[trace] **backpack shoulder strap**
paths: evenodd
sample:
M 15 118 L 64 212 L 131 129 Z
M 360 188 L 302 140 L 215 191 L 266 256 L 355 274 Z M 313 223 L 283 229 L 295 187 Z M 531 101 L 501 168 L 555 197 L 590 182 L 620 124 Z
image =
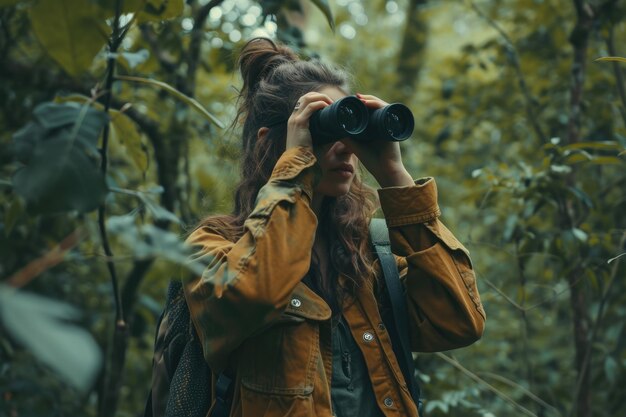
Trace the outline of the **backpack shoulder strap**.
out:
M 408 317 L 408 310 L 406 298 L 406 292 L 401 282 L 396 261 L 391 249 L 388 229 L 384 219 L 374 218 L 370 224 L 370 235 L 374 249 L 378 258 L 385 281 L 385 289 L 391 305 L 393 318 L 392 323 L 385 323 L 387 327 L 394 326 L 389 332 L 392 340 L 393 349 L 412 396 L 417 406 L 421 409 L 420 389 L 415 377 L 415 369 L 410 347 Z

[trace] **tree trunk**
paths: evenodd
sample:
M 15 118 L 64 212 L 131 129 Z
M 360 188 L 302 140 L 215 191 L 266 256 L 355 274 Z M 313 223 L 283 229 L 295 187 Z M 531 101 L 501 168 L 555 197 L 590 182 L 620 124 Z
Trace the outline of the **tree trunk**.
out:
M 427 41 L 428 26 L 422 15 L 421 6 L 425 5 L 428 0 L 410 0 L 407 10 L 407 18 L 401 46 L 398 57 L 397 72 L 398 76 L 397 83 L 397 90 L 400 96 L 398 100 L 403 101 L 412 96 L 418 80 L 418 76 L 422 66 L 423 56 Z

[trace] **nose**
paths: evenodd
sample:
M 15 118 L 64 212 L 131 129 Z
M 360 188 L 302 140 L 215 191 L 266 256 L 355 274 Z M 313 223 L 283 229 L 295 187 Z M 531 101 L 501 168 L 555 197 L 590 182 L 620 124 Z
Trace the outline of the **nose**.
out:
M 332 145 L 331 150 L 333 152 L 340 155 L 345 155 L 352 154 L 352 152 L 348 146 L 343 142 L 341 141 L 337 141 Z

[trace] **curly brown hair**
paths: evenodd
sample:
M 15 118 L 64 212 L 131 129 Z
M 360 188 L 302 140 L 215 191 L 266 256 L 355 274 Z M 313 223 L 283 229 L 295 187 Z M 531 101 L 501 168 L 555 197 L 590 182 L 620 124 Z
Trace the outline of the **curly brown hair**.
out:
M 243 81 L 238 100 L 237 122 L 243 123 L 242 140 L 241 181 L 236 188 L 234 209 L 232 215 L 210 216 L 203 220 L 199 227 L 206 227 L 234 241 L 244 233 L 243 224 L 252 211 L 259 189 L 268 182 L 275 164 L 286 148 L 287 120 L 298 99 L 306 93 L 330 86 L 348 91 L 348 76 L 344 71 L 317 60 L 303 60 L 289 48 L 266 38 L 256 38 L 251 40 L 242 48 L 238 63 Z M 348 293 L 353 293 L 354 287 L 371 281 L 372 273 L 372 257 L 369 241 L 369 222 L 377 205 L 375 193 L 357 175 L 348 194 L 334 198 L 326 197 L 320 214 L 318 231 L 327 235 L 331 244 L 330 259 L 333 272 L 343 274 L 349 278 Z M 321 290 L 336 300 L 343 298 L 344 289 L 336 289 L 330 282 L 320 282 Z M 257 140 L 257 133 L 261 127 L 271 127 L 265 140 Z

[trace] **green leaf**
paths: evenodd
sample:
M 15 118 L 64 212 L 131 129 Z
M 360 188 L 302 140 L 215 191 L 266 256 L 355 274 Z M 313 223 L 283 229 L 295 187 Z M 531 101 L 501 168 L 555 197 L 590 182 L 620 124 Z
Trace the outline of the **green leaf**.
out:
M 35 108 L 34 115 L 40 126 L 47 130 L 52 130 L 65 127 L 73 127 L 71 132 L 73 136 L 68 139 L 75 140 L 91 152 L 95 153 L 97 150 L 97 144 L 104 122 L 107 118 L 106 114 L 87 105 L 81 105 L 74 103 L 59 104 L 50 102 L 46 102 L 41 104 Z
M 86 331 L 71 323 L 79 317 L 78 311 L 70 305 L 36 295 L 15 290 L 4 285 L 0 285 L 0 321 L 11 336 L 34 354 L 36 358 L 54 370 L 65 380 L 77 389 L 83 392 L 87 392 L 93 384 L 101 364 L 101 353 L 92 336 Z
M 89 159 L 84 152 L 75 147 L 68 147 L 66 137 L 70 133 L 66 133 L 61 137 L 48 140 L 39 146 L 31 163 L 27 166 L 17 171 L 13 178 L 13 184 L 17 193 L 25 199 L 30 210 L 34 213 L 55 213 L 65 211 L 76 210 L 80 212 L 88 212 L 97 208 L 105 198 L 107 190 L 104 180 L 93 160 Z
M 10 204 L 9 208 L 5 212 L 4 220 L 5 236 L 9 236 L 18 219 L 20 218 L 24 210 L 24 206 L 22 198 L 15 198 Z
M 148 60 L 150 56 L 148 49 L 142 49 L 135 52 L 122 52 L 120 55 L 123 59 L 128 65 L 129 69 L 133 69 L 142 64 Z
M 608 156 L 596 156 L 592 159 L 591 163 L 597 165 L 604 165 L 623 164 L 624 160 L 620 159 L 620 157 Z
M 626 63 L 626 58 L 622 57 L 615 57 L 609 56 L 611 57 L 604 57 L 598 58 L 594 61 L 599 62 L 607 61 L 610 62 L 621 62 Z
M 14 143 L 13 150 L 17 160 L 27 165 L 34 153 L 36 146 L 45 133 L 45 130 L 38 124 L 30 121 L 26 126 L 19 130 L 13 135 Z
M 86 0 L 40 0 L 32 8 L 30 13 L 33 30 L 44 49 L 61 67 L 71 75 L 76 76 L 86 71 L 91 66 L 93 59 L 106 43 L 108 30 L 103 21 L 97 18 L 100 12 L 96 4 Z
M 610 150 L 614 150 L 619 151 L 623 150 L 623 146 L 619 142 L 613 141 L 596 141 L 592 142 L 580 142 L 561 147 L 565 150 L 582 149 Z
M 13 177 L 13 184 L 16 192 L 25 199 L 29 209 L 36 213 L 54 213 L 62 211 L 75 210 L 87 212 L 97 208 L 106 195 L 107 189 L 96 160 L 92 158 L 97 150 L 96 146 L 100 132 L 107 120 L 106 114 L 87 106 L 78 106 L 73 103 L 58 104 L 52 103 L 45 103 L 35 108 L 36 124 L 41 127 L 37 131 L 40 136 L 36 138 L 33 152 L 26 166 L 16 171 Z M 18 141 L 25 139 L 24 135 L 13 138 Z
M 507 217 L 503 233 L 503 240 L 506 242 L 512 241 L 511 240 L 517 227 L 518 219 L 518 215 L 516 214 L 512 214 Z
M 572 168 L 566 165 L 562 165 L 552 164 L 554 165 L 550 165 L 550 171 L 559 174 L 567 174 L 571 172 Z
M 572 231 L 573 235 L 579 240 L 582 242 L 586 242 L 588 239 L 588 234 L 582 230 L 578 228 L 573 228 Z
M 181 220 L 173 213 L 169 211 L 163 207 L 152 201 L 144 193 L 140 193 L 141 198 L 145 205 L 147 209 L 151 212 L 155 219 L 160 220 L 165 220 L 173 222 L 181 225 Z
M 573 165 L 578 163 L 591 161 L 593 158 L 593 156 L 587 152 L 583 150 L 579 150 L 572 152 L 565 157 L 564 163 L 568 165 Z
M 135 82 L 155 86 L 164 90 L 172 95 L 176 98 L 184 102 L 196 110 L 212 123 L 221 128 L 224 128 L 224 124 L 215 116 L 206 110 L 198 101 L 193 98 L 188 96 L 166 83 L 152 79 L 130 76 L 117 76 L 116 78 L 119 80 Z
M 155 258 L 164 259 L 179 265 L 183 266 L 197 274 L 202 274 L 206 266 L 207 258 L 201 262 L 197 260 L 189 260 L 193 252 L 193 248 L 180 239 L 180 235 L 159 228 L 151 224 L 137 226 L 135 217 L 131 215 L 124 216 L 111 216 L 107 221 L 107 229 L 112 236 L 116 236 L 128 249 L 136 259 L 146 259 Z
M 143 172 L 146 172 L 148 168 L 148 155 L 146 147 L 142 141 L 142 137 L 140 132 L 134 122 L 126 115 L 118 111 L 111 111 L 111 120 L 112 132 L 115 136 L 115 138 L 126 150 L 129 156 L 135 164 L 135 166 Z
M 607 356 L 604 363 L 604 371 L 607 378 L 608 382 L 615 383 L 617 379 L 619 372 L 619 365 L 615 359 L 611 356 Z
M 330 27 L 333 32 L 335 31 L 335 24 L 334 17 L 333 17 L 329 2 L 326 0 L 311 0 L 314 5 L 323 13 Z

